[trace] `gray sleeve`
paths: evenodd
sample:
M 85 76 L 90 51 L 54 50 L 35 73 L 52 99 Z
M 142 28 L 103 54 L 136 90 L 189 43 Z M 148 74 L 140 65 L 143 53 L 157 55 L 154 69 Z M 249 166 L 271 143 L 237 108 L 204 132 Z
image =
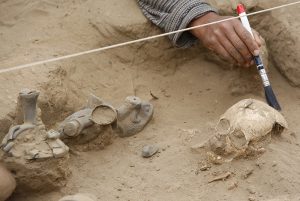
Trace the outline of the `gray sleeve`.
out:
M 209 4 L 202 0 L 137 0 L 145 16 L 149 19 L 155 24 L 161 28 L 166 32 L 175 31 L 181 29 L 186 28 L 193 19 L 199 17 L 205 13 L 210 11 L 217 12 L 214 8 L 212 8 Z M 194 44 L 198 39 L 189 32 L 182 32 L 180 33 L 173 34 L 169 36 L 169 37 L 174 45 L 178 47 L 189 47 Z

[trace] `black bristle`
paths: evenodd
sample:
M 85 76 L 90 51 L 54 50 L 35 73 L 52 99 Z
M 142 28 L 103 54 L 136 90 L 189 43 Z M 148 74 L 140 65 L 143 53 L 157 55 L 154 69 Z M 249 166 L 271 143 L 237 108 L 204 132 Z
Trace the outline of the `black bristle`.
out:
M 281 108 L 278 102 L 271 86 L 266 86 L 268 87 L 264 87 L 265 91 L 265 93 L 266 99 L 269 105 L 275 109 L 279 111 L 281 110 Z

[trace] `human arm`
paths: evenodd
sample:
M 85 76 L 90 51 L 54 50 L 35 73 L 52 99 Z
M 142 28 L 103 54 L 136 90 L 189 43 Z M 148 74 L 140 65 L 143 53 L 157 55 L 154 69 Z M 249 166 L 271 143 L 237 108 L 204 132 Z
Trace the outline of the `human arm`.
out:
M 259 48 L 261 45 L 261 41 L 259 36 L 257 32 L 253 31 L 255 39 L 253 39 L 250 33 L 242 26 L 241 22 L 237 19 L 232 19 L 234 20 L 227 21 L 196 29 L 191 30 L 192 34 L 198 38 L 202 41 L 204 46 L 214 52 L 227 61 L 248 67 L 254 64 L 253 61 L 253 56 L 259 55 Z M 208 13 L 202 17 L 197 18 L 190 23 L 191 27 L 212 22 L 227 19 L 230 17 L 228 16 L 220 16 L 215 13 Z
M 180 29 L 187 28 L 191 22 L 195 19 L 200 17 L 209 12 L 215 12 L 217 11 L 203 0 L 137 0 L 145 16 L 153 23 L 161 28 L 166 32 L 176 31 Z M 183 32 L 179 33 L 173 34 L 169 36 L 174 46 L 181 47 L 189 47 L 192 45 L 198 40 L 196 36 L 189 32 Z
M 261 43 L 257 33 L 255 31 L 255 40 L 253 40 L 251 36 L 238 20 L 237 19 L 217 24 L 192 30 L 189 32 L 178 33 L 170 35 L 169 37 L 174 45 L 178 47 L 188 47 L 195 43 L 199 39 L 204 45 L 206 47 L 217 54 L 224 59 L 233 63 L 236 63 L 243 66 L 250 66 L 252 61 L 252 56 L 259 54 L 259 47 Z M 229 18 L 226 16 L 222 16 L 218 15 L 216 9 L 212 8 L 209 4 L 204 1 L 198 0 L 138 0 L 140 6 L 144 14 L 155 24 L 161 28 L 166 32 L 175 31 L 181 29 L 224 19 Z

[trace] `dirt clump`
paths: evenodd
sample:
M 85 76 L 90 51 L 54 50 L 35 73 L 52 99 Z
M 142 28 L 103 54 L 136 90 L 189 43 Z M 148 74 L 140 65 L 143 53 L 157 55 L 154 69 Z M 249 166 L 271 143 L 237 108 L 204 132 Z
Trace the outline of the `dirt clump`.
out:
M 37 161 L 28 161 L 24 159 L 4 158 L 5 164 L 9 170 L 15 173 L 16 180 L 18 185 L 16 191 L 24 193 L 41 192 L 49 192 L 60 188 L 66 185 L 66 182 L 71 173 L 68 167 L 69 162 L 68 158 L 54 159 L 49 159 Z

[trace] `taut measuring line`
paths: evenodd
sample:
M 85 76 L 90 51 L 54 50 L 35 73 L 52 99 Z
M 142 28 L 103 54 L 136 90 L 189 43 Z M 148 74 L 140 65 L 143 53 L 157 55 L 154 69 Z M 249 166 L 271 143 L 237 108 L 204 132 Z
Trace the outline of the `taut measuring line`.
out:
M 97 52 L 99 52 L 119 47 L 126 46 L 132 44 L 146 41 L 178 33 L 188 31 L 195 29 L 204 27 L 223 22 L 235 19 L 239 19 L 241 17 L 237 16 L 233 17 L 222 20 L 209 23 L 196 26 L 178 30 L 161 34 L 148 37 L 130 41 L 99 48 L 94 49 L 76 53 L 63 56 L 49 59 L 30 63 L 2 69 L 0 70 L 0 74 L 7 72 L 9 72 L 23 69 L 28 68 L 39 65 L 57 61 L 63 60 L 80 56 Z M 282 8 L 298 4 L 300 3 L 300 1 L 299 1 L 291 3 L 262 10 L 247 14 L 244 16 L 250 16 Z

